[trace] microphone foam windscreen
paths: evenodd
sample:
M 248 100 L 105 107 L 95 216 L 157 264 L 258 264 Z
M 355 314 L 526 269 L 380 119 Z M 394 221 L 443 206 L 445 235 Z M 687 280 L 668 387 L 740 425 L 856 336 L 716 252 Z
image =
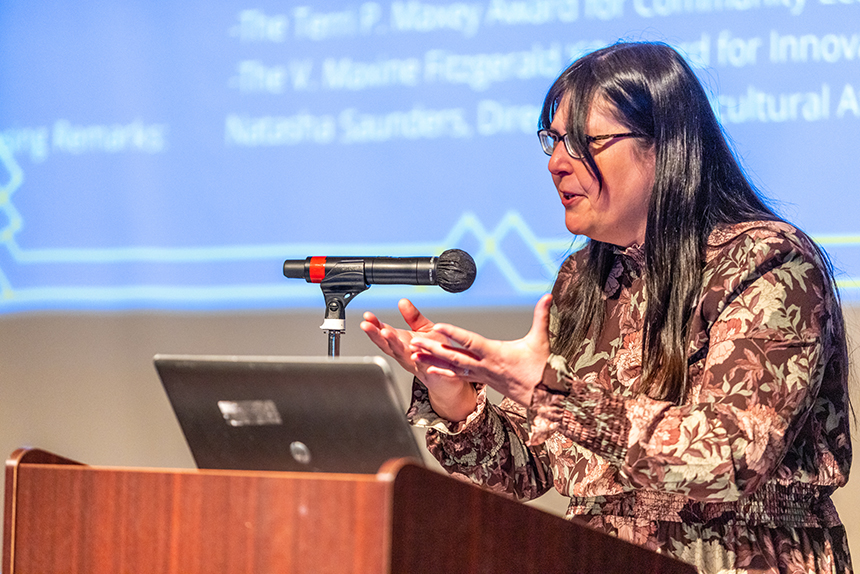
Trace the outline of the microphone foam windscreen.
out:
M 438 285 L 443 289 L 449 292 L 458 293 L 467 290 L 473 283 L 476 277 L 476 266 L 472 257 L 464 251 L 457 249 L 453 249 L 444 251 L 439 257 L 436 266 Z

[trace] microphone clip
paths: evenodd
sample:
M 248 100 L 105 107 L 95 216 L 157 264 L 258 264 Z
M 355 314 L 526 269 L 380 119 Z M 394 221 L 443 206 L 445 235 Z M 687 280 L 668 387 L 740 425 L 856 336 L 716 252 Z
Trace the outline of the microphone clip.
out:
M 362 259 L 339 261 L 320 283 L 321 288 L 325 301 L 326 308 L 324 321 L 320 328 L 327 332 L 329 336 L 329 356 L 339 356 L 340 350 L 340 335 L 345 332 L 345 309 L 349 302 L 358 294 L 368 289 L 369 285 L 365 281 L 364 263 Z

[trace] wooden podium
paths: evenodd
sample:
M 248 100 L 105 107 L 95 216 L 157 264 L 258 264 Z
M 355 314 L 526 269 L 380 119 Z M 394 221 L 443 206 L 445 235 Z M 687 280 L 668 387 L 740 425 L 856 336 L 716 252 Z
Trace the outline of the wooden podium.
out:
M 392 461 L 374 475 L 148 469 L 91 467 L 39 450 L 18 449 L 6 464 L 3 560 L 0 570 L 5 574 L 67 574 L 358 573 L 586 573 L 695 573 L 695 568 L 404 461 Z

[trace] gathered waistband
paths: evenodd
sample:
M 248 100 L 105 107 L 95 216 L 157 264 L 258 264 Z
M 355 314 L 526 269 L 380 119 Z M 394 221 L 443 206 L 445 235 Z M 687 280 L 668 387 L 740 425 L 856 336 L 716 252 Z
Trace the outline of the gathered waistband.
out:
M 591 497 L 572 497 L 567 515 L 614 515 L 654 521 L 697 523 L 732 521 L 754 525 L 798 527 L 832 527 L 842 524 L 830 496 L 834 488 L 798 483 L 787 485 L 768 483 L 753 493 L 735 501 L 717 502 L 697 501 L 678 494 L 642 489 L 614 495 Z

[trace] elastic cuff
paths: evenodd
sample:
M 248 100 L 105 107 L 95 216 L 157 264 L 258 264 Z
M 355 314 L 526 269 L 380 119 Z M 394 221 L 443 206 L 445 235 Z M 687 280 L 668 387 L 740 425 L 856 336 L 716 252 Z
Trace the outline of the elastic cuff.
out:
M 434 411 L 429 400 L 429 393 L 423 383 L 416 378 L 413 382 L 412 403 L 407 413 L 407 420 L 415 427 L 432 429 L 447 435 L 457 435 L 469 430 L 476 426 L 484 414 L 487 401 L 484 385 L 475 384 L 477 404 L 475 410 L 463 421 L 453 422 L 443 418 Z

